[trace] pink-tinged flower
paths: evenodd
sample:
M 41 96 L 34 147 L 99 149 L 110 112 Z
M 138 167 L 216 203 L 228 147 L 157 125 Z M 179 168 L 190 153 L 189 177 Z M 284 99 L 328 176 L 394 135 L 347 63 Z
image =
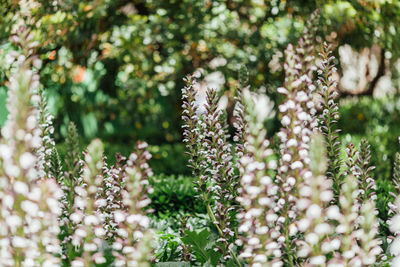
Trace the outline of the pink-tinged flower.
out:
M 18 68 L 9 81 L 8 100 L 7 107 L 9 114 L 8 118 L 1 132 L 2 137 L 0 142 L 3 150 L 0 154 L 0 164 L 1 168 L 0 175 L 0 249 L 1 253 L 0 260 L 0 266 L 60 266 L 60 259 L 56 257 L 61 251 L 58 238 L 59 230 L 58 218 L 62 212 L 59 200 L 62 194 L 56 182 L 52 179 L 46 179 L 36 168 L 39 162 L 37 151 L 42 144 L 41 133 L 37 120 L 38 109 L 30 103 L 39 87 L 39 76 L 36 70 L 32 68 L 37 58 L 33 53 L 38 43 L 32 42 L 33 34 L 23 27 L 18 29 L 13 38 L 21 49 L 21 54 L 17 59 Z
M 144 210 L 151 202 L 147 195 L 153 191 L 149 184 L 148 179 L 153 173 L 147 162 L 151 157 L 150 152 L 146 150 L 148 146 L 146 142 L 138 142 L 136 145 L 136 151 L 129 156 L 123 169 L 125 173 L 123 175 L 125 183 L 125 187 L 118 186 L 122 189 L 120 193 L 119 201 L 113 203 L 121 206 L 121 209 L 116 209 L 111 213 L 113 216 L 112 220 L 115 225 L 116 232 L 113 233 L 114 237 L 112 244 L 114 251 L 114 255 L 118 260 L 119 264 L 124 264 L 124 266 L 150 266 L 151 254 L 152 249 L 151 244 L 153 235 L 149 228 L 150 224 L 150 219 L 145 215 Z M 149 208 L 146 212 L 152 212 Z
M 296 205 L 298 197 L 297 193 L 299 184 L 301 183 L 305 174 L 309 169 L 310 160 L 308 155 L 310 136 L 312 134 L 315 123 L 313 100 L 314 89 L 312 85 L 312 77 L 315 70 L 313 54 L 313 40 L 312 36 L 315 31 L 315 27 L 311 25 L 311 21 L 306 28 L 303 37 L 300 39 L 296 48 L 289 44 L 286 50 L 286 60 L 284 65 L 285 73 L 285 79 L 284 86 L 277 90 L 285 96 L 285 101 L 279 108 L 282 126 L 278 135 L 281 141 L 280 148 L 281 157 L 277 175 L 277 182 L 279 185 L 279 199 L 277 205 L 276 211 L 279 215 L 278 225 L 280 234 L 277 241 L 282 249 L 285 261 L 290 265 L 295 263 L 296 251 L 292 241 L 292 237 L 289 233 L 289 226 L 297 221 L 298 211 Z M 316 12 L 311 20 L 314 20 L 317 16 Z
M 277 197 L 278 187 L 273 181 L 270 176 L 274 172 L 264 163 L 270 161 L 269 157 L 272 153 L 269 147 L 269 142 L 266 138 L 266 132 L 263 125 L 264 121 L 253 107 L 255 105 L 254 100 L 251 96 L 249 91 L 245 90 L 243 93 L 245 106 L 245 118 L 248 123 L 247 132 L 247 144 L 246 148 L 249 154 L 240 159 L 240 166 L 241 180 L 240 195 L 237 199 L 244 210 L 237 216 L 241 223 L 238 230 L 244 237 L 241 241 L 243 248 L 240 257 L 245 258 L 251 266 L 269 266 L 272 264 L 279 266 L 283 263 L 279 259 L 281 254 L 280 249 L 280 245 L 274 240 L 274 236 L 279 236 L 279 229 L 277 226 L 278 215 L 273 212 L 277 205 Z M 271 257 L 276 258 L 274 264 L 270 260 Z

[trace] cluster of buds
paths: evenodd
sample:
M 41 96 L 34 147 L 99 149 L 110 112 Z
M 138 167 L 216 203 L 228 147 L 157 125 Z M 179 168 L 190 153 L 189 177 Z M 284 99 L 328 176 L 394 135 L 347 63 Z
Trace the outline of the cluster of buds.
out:
M 198 192 L 205 202 L 209 201 L 208 196 L 210 193 L 207 184 L 208 180 L 207 171 L 208 165 L 206 161 L 206 151 L 203 146 L 204 134 L 204 130 L 199 117 L 200 110 L 196 99 L 197 95 L 197 82 L 194 76 L 189 75 L 183 80 L 186 82 L 186 86 L 182 90 L 182 98 L 183 102 L 182 106 L 183 110 L 182 119 L 184 123 L 182 127 L 183 129 L 183 142 L 186 143 L 187 153 L 189 157 L 189 166 L 192 170 L 192 174 L 196 178 L 195 185 Z
M 343 175 L 352 175 L 356 176 L 356 177 L 360 175 L 359 169 L 356 163 L 356 161 L 358 156 L 358 152 L 355 147 L 353 143 L 349 143 L 346 148 L 346 155 L 347 157 L 345 163 L 345 167 L 346 167 L 343 173 Z
M 104 167 L 104 174 L 103 187 L 104 191 L 102 193 L 104 199 L 106 199 L 107 203 L 104 207 L 101 207 L 101 212 L 104 216 L 104 226 L 106 233 L 107 238 L 111 241 L 117 236 L 118 225 L 115 220 L 114 213 L 120 210 L 125 210 L 122 201 L 122 192 L 124 189 L 125 178 L 126 174 L 125 170 L 126 166 L 125 164 L 126 158 L 118 153 L 116 156 L 116 164 L 108 168 Z
M 117 230 L 115 238 L 112 244 L 114 252 L 116 266 L 149 266 L 151 247 L 152 234 L 149 229 L 150 223 L 150 219 L 142 212 L 151 202 L 147 193 L 152 193 L 152 189 L 149 185 L 148 178 L 153 175 L 152 171 L 147 162 L 151 157 L 150 152 L 146 150 L 148 146 L 146 142 L 138 142 L 136 146 L 136 151 L 130 155 L 126 163 L 125 170 L 125 189 L 121 191 L 122 209 L 113 211 L 114 222 L 117 224 Z M 147 212 L 153 211 L 148 209 Z
M 232 202 L 237 195 L 237 187 L 238 183 L 237 178 L 234 174 L 232 151 L 231 145 L 227 140 L 228 136 L 226 123 L 223 117 L 223 113 L 218 107 L 219 98 L 215 90 L 211 89 L 207 91 L 206 98 L 207 102 L 205 106 L 205 113 L 203 119 L 203 123 L 205 127 L 203 146 L 207 151 L 207 163 L 209 164 L 208 173 L 211 178 L 211 190 L 215 204 L 215 222 L 220 233 L 220 237 L 217 241 L 218 247 L 223 254 L 225 261 L 231 257 L 229 250 L 233 247 L 232 240 L 234 232 L 231 226 L 231 213 L 234 209 Z
M 348 265 L 353 265 L 360 266 L 361 262 L 359 257 L 360 251 L 360 247 L 357 241 L 358 237 L 355 231 L 356 225 L 358 225 L 357 220 L 359 217 L 359 205 L 357 201 L 358 193 L 357 181 L 354 176 L 348 175 L 345 179 L 339 199 L 339 203 L 342 211 L 342 216 L 338 216 L 337 220 L 339 223 L 336 229 L 337 233 L 341 235 L 339 253 L 335 253 L 335 262 Z
M 151 203 L 147 195 L 152 190 L 148 182 L 148 177 L 152 176 L 152 171 L 147 162 L 152 156 L 146 149 L 148 145 L 142 142 L 137 142 L 136 152 L 131 154 L 127 160 L 118 153 L 116 157 L 116 165 L 109 167 L 105 164 L 103 145 L 99 139 L 95 139 L 88 146 L 82 168 L 81 183 L 75 183 L 72 188 L 75 194 L 71 213 L 65 225 L 69 231 L 74 231 L 71 235 L 66 237 L 66 257 L 71 266 L 91 266 L 91 264 L 104 264 L 108 263 L 103 251 L 107 247 L 106 240 L 112 246 L 115 266 L 147 266 L 150 259 L 152 234 L 148 231 L 150 220 L 142 211 Z M 72 257 L 75 253 L 79 257 Z
M 359 151 L 358 156 L 356 160 L 356 164 L 358 169 L 357 172 L 359 174 L 358 178 L 359 188 L 360 189 L 359 200 L 362 204 L 368 200 L 376 200 L 376 185 L 375 181 L 371 176 L 371 171 L 375 169 L 375 166 L 370 166 L 371 158 L 371 153 L 370 146 L 367 140 L 362 139 L 360 143 Z
M 357 203 L 358 203 L 360 210 L 362 205 L 369 200 L 376 201 L 376 187 L 375 180 L 371 176 L 371 171 L 375 169 L 375 166 L 370 166 L 371 156 L 370 146 L 368 142 L 364 139 L 362 139 L 358 150 L 351 142 L 346 149 L 347 159 L 345 163 L 346 168 L 344 172 L 345 175 L 351 175 L 355 177 L 357 181 L 358 185 Z
M 245 118 L 245 109 L 243 95 L 243 90 L 248 90 L 250 85 L 247 85 L 248 81 L 248 73 L 247 68 L 243 65 L 240 70 L 239 75 L 239 86 L 237 90 L 237 94 L 235 97 L 235 105 L 233 113 L 234 121 L 233 125 L 236 131 L 233 139 L 236 143 L 235 150 L 236 148 L 236 156 L 239 158 L 247 154 L 246 145 L 247 145 L 246 136 L 247 122 Z
M 66 192 L 73 191 L 74 200 L 69 200 L 69 194 L 64 205 L 65 211 L 63 218 L 65 231 L 64 236 L 64 245 L 63 260 L 73 266 L 92 266 L 92 264 L 109 264 L 104 254 L 107 243 L 111 245 L 115 259 L 113 263 L 117 266 L 148 266 L 149 258 L 152 250 L 151 246 L 152 236 L 148 229 L 151 220 L 142 212 L 150 203 L 147 193 L 152 190 L 148 183 L 148 177 L 152 176 L 152 172 L 147 162 L 151 158 L 151 154 L 146 150 L 147 143 L 137 142 L 136 152 L 131 154 L 127 160 L 117 153 L 115 166 L 108 167 L 105 162 L 103 143 L 98 139 L 94 139 L 88 147 L 82 165 L 81 178 L 73 177 L 74 169 L 67 171 L 65 175 L 72 178 L 64 180 L 69 187 Z M 77 169 L 75 174 L 80 172 L 77 167 L 81 165 L 76 162 L 72 165 Z M 70 150 L 71 158 L 74 150 L 71 146 Z
M 44 179 L 43 173 L 38 171 L 39 158 L 36 153 L 42 144 L 41 130 L 38 124 L 38 110 L 30 103 L 37 101 L 37 92 L 39 85 L 39 76 L 34 68 L 40 67 L 40 60 L 33 54 L 38 43 L 33 40 L 33 34 L 21 26 L 12 37 L 12 41 L 21 47 L 21 53 L 14 55 L 18 68 L 10 79 L 8 86 L 8 99 L 7 108 L 9 113 L 7 121 L 1 131 L 2 138 L 0 142 L 0 251 L 0 266 L 59 266 L 60 262 L 57 255 L 61 252 L 58 239 L 59 230 L 58 220 L 61 210 L 59 199 L 62 193 L 54 179 Z
M 312 94 L 315 89 L 310 76 L 312 65 L 307 69 L 302 68 L 304 59 L 310 60 L 308 56 L 304 58 L 298 56 L 290 44 L 286 51 L 286 59 L 285 66 L 286 72 L 285 87 L 278 88 L 278 92 L 286 96 L 286 101 L 278 107 L 281 117 L 281 122 L 283 127 L 278 134 L 281 142 L 280 147 L 280 152 L 281 156 L 277 179 L 280 184 L 280 198 L 278 204 L 280 217 L 277 222 L 281 225 L 281 236 L 277 239 L 282 241 L 281 242 L 289 262 L 293 263 L 293 253 L 292 242 L 288 241 L 298 230 L 289 231 L 289 227 L 295 228 L 294 222 L 296 221 L 297 212 L 296 210 L 297 188 L 303 177 L 310 173 L 308 166 L 310 162 L 309 155 L 309 147 L 310 137 L 314 128 L 316 127 L 316 121 L 314 117 L 315 112 L 314 103 L 312 98 Z
M 54 133 L 53 120 L 53 116 L 48 112 L 47 107 L 47 102 L 43 90 L 39 90 L 38 94 L 39 98 L 38 107 L 39 114 L 38 123 L 41 130 L 41 134 L 42 144 L 37 151 L 38 158 L 38 165 L 37 167 L 39 171 L 39 175 L 42 177 L 46 176 L 47 177 L 55 177 L 58 173 L 51 173 L 52 167 L 51 160 L 55 145 L 52 135 Z
M 85 157 L 82 174 L 83 184 L 74 188 L 75 193 L 74 206 L 74 211 L 69 218 L 76 226 L 71 242 L 74 246 L 82 248 L 82 256 L 76 258 L 71 262 L 71 266 L 89 266 L 93 261 L 97 264 L 105 263 L 106 259 L 103 254 L 99 251 L 106 233 L 103 226 L 103 215 L 99 213 L 99 209 L 107 204 L 105 199 L 97 197 L 99 196 L 103 180 L 103 166 L 104 168 L 103 153 L 104 150 L 102 142 L 98 139 L 94 139 L 89 145 L 85 153 Z
M 377 257 L 381 254 L 382 250 L 381 246 L 382 240 L 377 237 L 379 229 L 379 223 L 377 219 L 378 212 L 375 206 L 375 203 L 373 199 L 367 199 L 363 204 L 361 208 L 360 219 L 360 228 L 357 232 L 359 240 L 361 251 L 359 252 L 361 261 L 364 266 L 371 266 L 377 262 Z
M 238 230 L 245 237 L 237 241 L 238 245 L 245 245 L 240 257 L 248 260 L 250 266 L 282 266 L 283 262 L 280 260 L 281 252 L 279 245 L 274 239 L 281 235 L 276 223 L 279 216 L 275 213 L 277 202 L 276 196 L 279 190 L 272 178 L 276 167 L 276 163 L 271 157 L 273 151 L 269 146 L 269 142 L 266 138 L 266 132 L 263 124 L 265 119 L 268 114 L 257 112 L 257 99 L 252 98 L 249 91 L 245 90 L 243 93 L 244 101 L 246 108 L 245 119 L 248 123 L 246 138 L 247 145 L 245 149 L 249 152 L 240 159 L 240 170 L 241 178 L 239 191 L 240 195 L 237 199 L 243 209 L 238 218 L 241 222 Z
M 327 161 L 325 147 L 322 135 L 314 135 L 310 145 L 310 168 L 311 174 L 305 175 L 303 180 L 299 186 L 299 199 L 297 203 L 297 207 L 300 213 L 298 224 L 298 229 L 304 233 L 304 240 L 297 240 L 298 249 L 297 256 L 301 258 L 306 258 L 304 266 L 326 266 L 328 262 L 327 255 L 333 251 L 337 245 L 337 240 L 329 237 L 334 231 L 334 227 L 328 219 L 339 215 L 339 210 L 337 206 L 328 206 L 333 197 L 332 186 L 332 182 L 325 175 L 327 167 Z
M 338 139 L 340 130 L 335 127 L 339 118 L 338 106 L 334 99 L 338 96 L 337 89 L 337 84 L 334 80 L 333 76 L 336 71 L 334 63 L 335 58 L 332 54 L 332 49 L 330 43 L 329 45 L 325 42 L 319 54 L 321 62 L 318 67 L 318 78 L 317 83 L 319 87 L 320 103 L 319 107 L 322 112 L 319 117 L 320 130 L 324 136 L 327 148 L 327 154 L 329 162 L 327 172 L 327 177 L 333 180 L 333 188 L 336 200 L 338 198 L 342 182 L 342 178 L 340 170 L 341 166 L 340 151 L 340 143 Z
M 239 184 L 239 177 L 234 174 L 232 147 L 228 140 L 227 127 L 223 111 L 219 108 L 218 104 L 220 100 L 215 90 L 211 89 L 207 90 L 205 97 L 206 102 L 203 106 L 199 106 L 199 100 L 200 96 L 197 89 L 198 84 L 193 75 L 189 76 L 185 79 L 186 85 L 182 90 L 183 106 L 184 138 L 190 158 L 189 165 L 193 170 L 193 174 L 196 178 L 195 182 L 198 193 L 205 203 L 209 217 L 218 230 L 219 235 L 217 248 L 224 256 L 221 260 L 221 264 L 233 256 L 237 260 L 235 253 L 232 251 L 235 233 L 231 223 L 234 219 L 231 215 L 236 209 L 234 202 L 237 195 L 237 188 Z M 215 204 L 211 205 L 213 201 Z
M 63 197 L 61 199 L 62 209 L 63 211 L 60 220 L 61 233 L 60 236 L 62 240 L 62 260 L 67 264 L 71 264 L 75 257 L 75 246 L 71 243 L 77 225 L 81 221 L 73 221 L 71 215 L 76 211 L 76 207 L 74 206 L 75 196 L 75 188 L 83 184 L 81 174 L 83 162 L 80 158 L 81 152 L 79 146 L 79 139 L 76 127 L 74 123 L 70 122 L 67 129 L 66 144 L 66 155 L 64 160 L 65 164 L 65 171 L 62 171 L 61 165 L 62 165 L 58 156 L 57 150 L 53 149 L 52 158 L 52 168 L 51 173 L 55 176 L 61 187 L 64 193 Z M 57 162 L 59 162 L 60 167 L 57 167 Z
M 341 174 L 340 145 L 335 125 L 339 117 L 337 105 L 334 101 L 336 84 L 333 80 L 334 66 L 330 46 L 325 44 L 321 53 L 321 64 L 318 71 L 322 113 L 317 121 L 315 116 L 313 74 L 315 70 L 311 37 L 315 35 L 315 28 L 310 21 L 296 49 L 289 45 L 286 51 L 286 59 L 285 63 L 286 77 L 284 87 L 278 88 L 278 92 L 285 96 L 285 102 L 279 106 L 282 128 L 278 135 L 280 139 L 280 160 L 275 180 L 268 175 L 266 165 L 269 159 L 260 157 L 259 151 L 268 151 L 266 142 L 259 142 L 265 135 L 255 125 L 251 116 L 245 118 L 248 124 L 247 153 L 240 159 L 241 184 L 239 201 L 244 211 L 239 215 L 241 232 L 245 233 L 245 237 L 239 243 L 244 245 L 242 257 L 247 258 L 251 266 L 267 266 L 284 264 L 293 265 L 301 263 L 305 266 L 345 266 L 349 264 L 364 266 L 374 264 L 380 251 L 380 242 L 376 237 L 378 227 L 374 202 L 375 196 L 375 183 L 369 174 L 373 169 L 370 165 L 370 148 L 366 141 L 361 142 L 360 151 L 356 151 L 351 143 L 347 150 L 348 157 L 346 172 Z M 324 136 L 310 137 L 317 128 Z M 251 135 L 252 128 L 257 130 L 256 136 Z M 250 104 L 246 109 L 246 113 L 250 113 Z M 342 179 L 347 176 L 342 188 Z M 313 17 L 318 17 L 318 13 L 314 13 Z M 332 202 L 335 197 L 338 201 Z
M 343 214 L 343 218 L 341 222 L 342 227 L 338 227 L 345 232 L 342 242 L 342 257 L 344 261 L 349 263 L 370 265 L 375 263 L 377 259 L 377 255 L 382 251 L 380 247 L 381 241 L 377 237 L 378 230 L 377 211 L 375 207 L 375 202 L 376 197 L 375 193 L 376 187 L 375 182 L 369 173 L 374 169 L 374 166 L 370 166 L 370 146 L 366 140 L 361 140 L 358 151 L 351 142 L 346 148 L 347 158 L 345 163 L 346 167 L 344 174 L 348 176 L 346 186 L 342 186 L 342 193 L 347 195 L 346 197 L 340 196 L 339 201 Z M 351 193 L 349 188 L 352 188 Z

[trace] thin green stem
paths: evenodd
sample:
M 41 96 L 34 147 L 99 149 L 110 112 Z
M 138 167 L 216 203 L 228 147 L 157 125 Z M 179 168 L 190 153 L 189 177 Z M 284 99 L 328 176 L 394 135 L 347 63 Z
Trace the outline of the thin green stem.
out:
M 206 202 L 207 204 L 206 206 L 208 215 L 210 218 L 212 222 L 216 227 L 220 236 L 223 237 L 224 237 L 222 230 L 220 228 L 216 222 L 217 222 L 216 218 L 213 212 L 209 203 L 207 194 L 205 193 L 203 193 L 203 198 Z M 230 254 L 231 254 L 234 259 L 236 263 L 239 267 L 243 267 L 242 266 L 235 252 L 231 249 L 229 249 Z

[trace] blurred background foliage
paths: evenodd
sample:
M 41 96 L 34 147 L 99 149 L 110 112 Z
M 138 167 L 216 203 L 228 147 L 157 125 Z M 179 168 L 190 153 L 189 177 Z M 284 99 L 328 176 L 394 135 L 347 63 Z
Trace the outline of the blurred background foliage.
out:
M 400 134 L 400 101 L 397 96 L 400 36 L 397 32 L 400 24 L 400 2 L 396 0 L 355 0 L 339 1 L 317 0 L 225 0 L 130 0 L 2 0 L 0 6 L 0 123 L 5 121 L 6 84 L 11 67 L 7 54 L 14 49 L 7 39 L 20 18 L 16 14 L 29 14 L 33 19 L 29 24 L 40 44 L 38 52 L 43 62 L 40 75 L 51 112 L 55 117 L 56 138 L 63 152 L 62 143 L 69 121 L 75 121 L 82 136 L 82 148 L 95 136 L 105 140 L 109 163 L 113 161 L 113 154 L 118 151 L 128 154 L 137 139 L 149 141 L 153 155 L 152 168 L 166 183 L 155 194 L 170 190 L 174 185 L 175 174 L 189 175 L 181 142 L 180 95 L 184 76 L 200 69 L 203 73 L 203 85 L 217 88 L 227 102 L 228 111 L 232 109 L 233 96 L 237 83 L 239 66 L 245 64 L 249 70 L 251 88 L 270 97 L 276 108 L 281 100 L 276 93 L 276 89 L 283 81 L 282 63 L 284 59 L 283 52 L 288 43 L 296 42 L 310 13 L 318 8 L 321 16 L 317 41 L 326 40 L 334 44 L 338 64 L 341 95 L 341 125 L 343 143 L 356 142 L 363 136 L 371 142 L 377 179 L 390 180 L 394 152 L 399 149 L 397 138 Z M 271 135 L 281 126 L 276 118 L 267 123 Z M 184 197 L 193 193 L 182 181 L 183 198 L 177 201 L 185 202 Z M 161 206 L 165 198 L 154 203 Z

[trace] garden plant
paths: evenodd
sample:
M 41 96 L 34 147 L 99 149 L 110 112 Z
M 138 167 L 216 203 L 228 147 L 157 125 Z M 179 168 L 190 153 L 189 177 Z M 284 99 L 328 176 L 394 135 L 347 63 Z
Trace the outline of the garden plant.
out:
M 276 108 L 281 127 L 273 136 L 268 133 L 267 121 L 274 116 L 275 109 L 250 83 L 249 72 L 245 66 L 241 66 L 235 87 L 232 119 L 223 100 L 223 94 L 214 88 L 203 88 L 201 69 L 182 78 L 185 84 L 181 91 L 181 121 L 183 141 L 191 173 L 190 182 L 183 176 L 169 181 L 152 173 L 150 148 L 146 142 L 138 141 L 128 156 L 117 153 L 112 163 L 107 159 L 103 142 L 96 137 L 82 152 L 76 125 L 70 122 L 66 131 L 65 153 L 61 153 L 54 139 L 53 117 L 50 113 L 40 77 L 42 62 L 38 56 L 39 44 L 25 17 L 25 25 L 18 25 L 11 34 L 10 41 L 15 49 L 7 54 L 11 67 L 7 87 L 7 120 L 1 129 L 0 150 L 0 266 L 172 266 L 252 266 L 256 267 L 303 266 L 400 266 L 400 153 L 394 155 L 393 175 L 390 195 L 385 207 L 378 200 L 379 188 L 372 163 L 371 145 L 366 139 L 352 140 L 345 145 L 340 138 L 338 93 L 335 62 L 332 45 L 316 38 L 319 10 L 313 12 L 296 43 L 288 45 L 284 52 L 284 80 L 277 92 L 283 101 Z M 191 213 L 173 212 L 173 200 Z

